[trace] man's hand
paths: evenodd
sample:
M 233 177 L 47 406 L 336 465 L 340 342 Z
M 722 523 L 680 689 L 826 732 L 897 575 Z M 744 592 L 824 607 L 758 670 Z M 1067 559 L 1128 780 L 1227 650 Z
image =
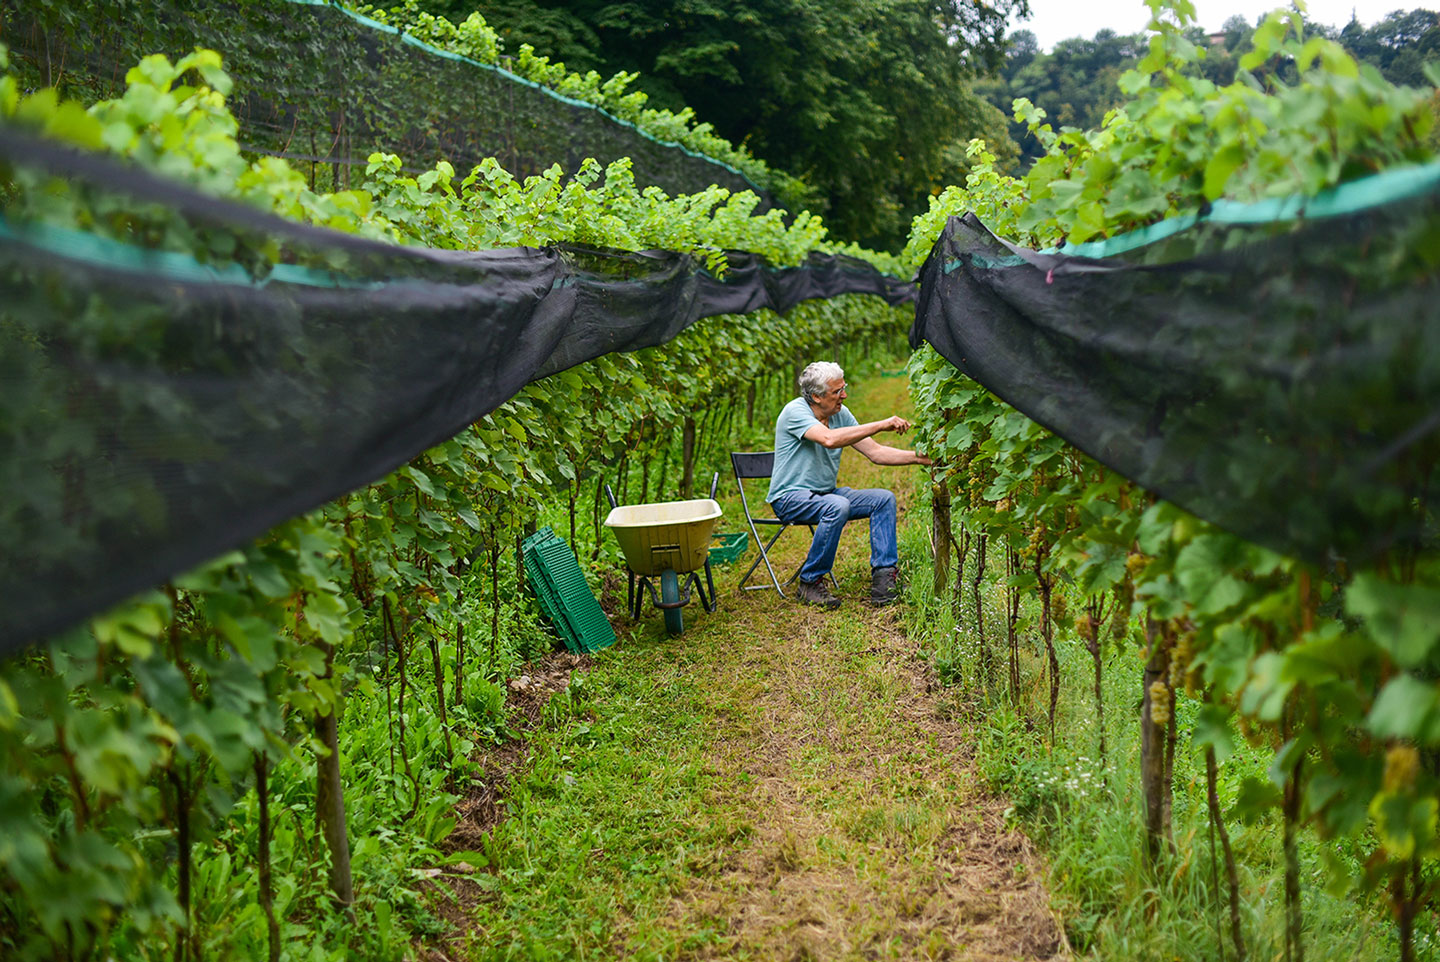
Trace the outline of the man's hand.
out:
M 885 427 L 881 430 L 886 430 L 893 431 L 900 434 L 904 434 L 911 426 L 907 420 L 898 416 L 892 416 L 884 421 Z

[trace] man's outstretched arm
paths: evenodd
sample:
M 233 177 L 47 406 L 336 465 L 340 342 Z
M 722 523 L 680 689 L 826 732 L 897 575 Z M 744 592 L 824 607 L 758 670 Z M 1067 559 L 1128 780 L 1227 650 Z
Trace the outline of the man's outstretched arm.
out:
M 806 431 L 803 437 L 830 449 L 856 446 L 857 450 L 860 443 L 883 431 L 894 431 L 902 434 L 910 428 L 909 422 L 897 416 L 893 416 L 884 420 L 865 423 L 843 428 L 831 428 L 818 422 Z
M 871 438 L 867 438 L 853 444 L 853 448 L 873 463 L 886 466 L 917 465 L 933 465 L 933 460 L 929 457 L 910 450 L 900 449 L 878 443 Z

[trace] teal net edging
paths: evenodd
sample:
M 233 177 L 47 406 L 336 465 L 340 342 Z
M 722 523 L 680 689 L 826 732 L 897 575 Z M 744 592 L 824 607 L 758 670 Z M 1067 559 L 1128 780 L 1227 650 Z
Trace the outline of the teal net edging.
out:
M 655 136 L 632 122 L 615 116 L 599 105 L 568 96 L 529 79 L 520 76 L 499 65 L 488 64 L 454 52 L 435 47 L 395 27 L 382 23 L 330 0 L 287 0 L 298 5 L 332 7 L 370 28 L 398 35 L 402 42 L 418 48 L 432 55 L 464 63 L 474 67 L 494 72 L 510 81 L 532 87 L 568 105 L 594 110 L 612 122 L 631 129 L 641 136 L 661 146 L 682 151 L 689 156 L 715 165 L 743 179 L 756 194 L 765 195 L 766 189 L 757 184 L 741 170 L 726 162 L 703 153 L 694 151 L 679 142 L 665 140 Z
M 799 267 L 774 269 L 753 253 L 726 251 L 727 271 L 718 278 L 687 253 L 607 250 L 576 245 L 460 251 L 398 245 L 289 221 L 240 203 L 222 200 L 103 155 L 83 152 L 0 125 L 0 166 L 12 186 L 0 225 L 0 486 L 0 586 L 13 600 L 0 624 L 0 652 L 41 639 L 291 518 L 385 475 L 494 410 L 531 382 L 607 354 L 664 344 L 701 318 L 767 309 L 782 313 L 802 300 L 868 292 L 896 305 L 913 300 L 915 289 L 854 257 L 813 253 Z M 74 202 L 91 231 L 51 224 L 24 201 L 52 187 Z
M 1430 194 L 1440 182 L 1440 160 L 1428 164 L 1387 170 L 1338 186 L 1309 197 L 1297 195 L 1253 201 L 1215 200 L 1208 213 L 1183 215 L 1109 238 L 1074 245 L 1067 243 L 1058 248 L 1047 248 L 1041 253 L 1058 253 L 1072 257 L 1101 259 L 1123 253 L 1164 240 L 1206 222 L 1219 225 L 1260 225 L 1345 216 L 1360 213 L 1368 209 Z
M 0 39 L 11 51 L 12 71 L 26 88 L 56 85 L 61 94 L 86 102 L 116 96 L 123 90 L 125 73 L 145 56 L 160 52 L 175 60 L 200 46 L 220 51 L 235 85 L 226 102 L 240 125 L 239 139 L 245 151 L 286 158 L 313 183 L 328 189 L 349 189 L 373 152 L 396 154 L 409 172 L 419 174 L 441 159 L 466 172 L 491 156 L 519 179 L 556 166 L 574 172 L 587 157 L 605 164 L 628 157 L 636 183 L 657 186 L 670 195 L 698 193 L 715 184 L 736 193 L 750 190 L 760 198 L 757 214 L 777 206 L 774 196 L 732 165 L 658 137 L 594 104 L 566 95 L 494 65 L 437 48 L 399 30 L 324 0 L 143 0 L 117 5 L 98 0 L 75 0 L 65 8 L 0 0 Z
M 910 344 L 929 343 L 965 375 L 1101 464 L 1194 514 L 1262 546 L 1321 565 L 1369 563 L 1398 551 L 1402 557 L 1440 542 L 1440 347 L 1440 163 L 1385 171 L 1314 196 L 1219 202 L 1205 215 L 1178 218 L 1105 240 L 1054 251 L 1029 251 L 994 235 L 972 214 L 950 219 L 920 273 L 921 292 Z

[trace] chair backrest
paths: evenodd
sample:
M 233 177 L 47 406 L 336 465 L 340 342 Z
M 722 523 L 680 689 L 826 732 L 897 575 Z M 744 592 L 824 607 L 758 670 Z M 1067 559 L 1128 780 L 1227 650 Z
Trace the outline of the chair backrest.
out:
M 738 480 L 748 479 L 770 478 L 773 472 L 774 452 L 757 452 L 753 453 L 731 452 L 732 466 Z

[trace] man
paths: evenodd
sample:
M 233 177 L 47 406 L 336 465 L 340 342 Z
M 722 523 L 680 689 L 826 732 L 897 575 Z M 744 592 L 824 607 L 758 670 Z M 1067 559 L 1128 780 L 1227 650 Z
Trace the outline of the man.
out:
M 898 595 L 898 564 L 895 496 L 889 490 L 836 488 L 842 448 L 852 447 L 872 462 L 883 465 L 934 464 L 929 457 L 877 443 L 872 437 L 883 431 L 905 432 L 911 425 L 898 416 L 860 425 L 843 403 L 848 394 L 842 368 L 831 361 L 808 364 L 798 379 L 801 396 L 786 404 L 776 423 L 774 469 L 767 499 L 777 517 L 788 524 L 815 524 L 815 535 L 800 574 L 797 595 L 802 602 L 832 609 L 841 604 L 826 585 L 844 525 L 851 518 L 870 518 L 872 582 L 871 601 L 878 606 L 893 603 Z

